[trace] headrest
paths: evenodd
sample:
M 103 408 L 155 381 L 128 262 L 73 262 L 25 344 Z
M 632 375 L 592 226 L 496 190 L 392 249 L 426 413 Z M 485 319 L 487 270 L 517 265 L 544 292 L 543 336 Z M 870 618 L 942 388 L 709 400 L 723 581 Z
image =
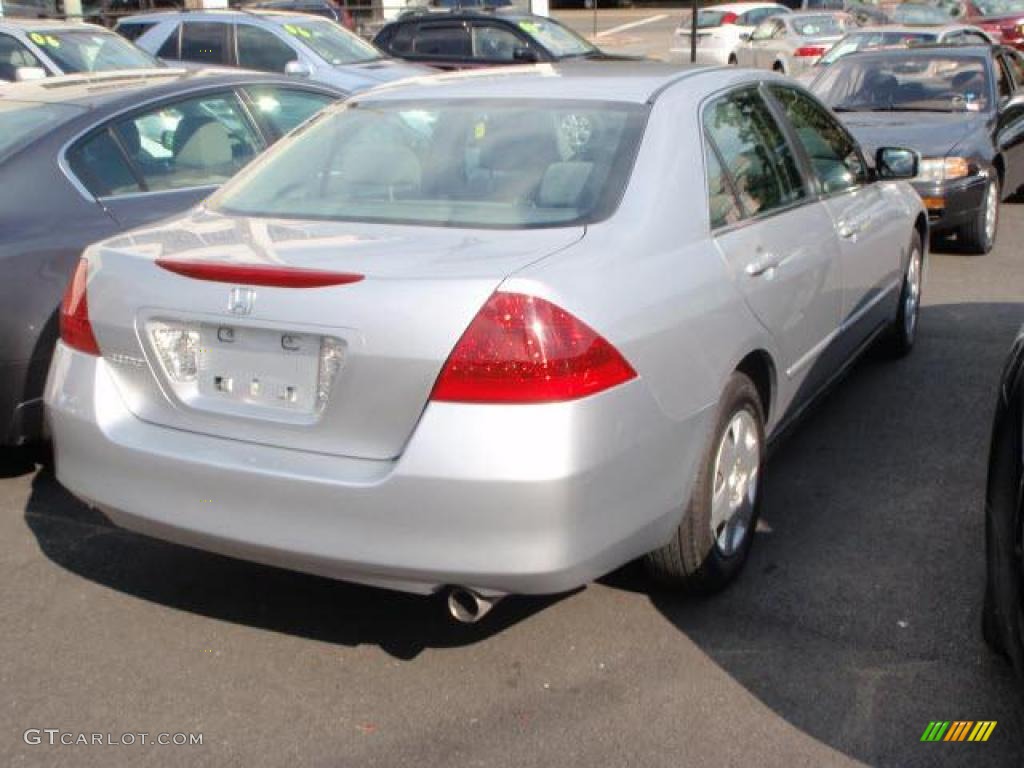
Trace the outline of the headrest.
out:
M 180 148 L 175 158 L 176 165 L 197 168 L 204 168 L 228 165 L 233 162 L 233 154 L 230 136 L 226 128 L 217 121 L 210 121 L 196 129 Z
M 593 163 L 576 161 L 552 163 L 547 169 L 543 177 L 540 187 L 537 201 L 539 206 L 544 207 L 567 208 L 578 207 L 582 195 L 593 168 Z

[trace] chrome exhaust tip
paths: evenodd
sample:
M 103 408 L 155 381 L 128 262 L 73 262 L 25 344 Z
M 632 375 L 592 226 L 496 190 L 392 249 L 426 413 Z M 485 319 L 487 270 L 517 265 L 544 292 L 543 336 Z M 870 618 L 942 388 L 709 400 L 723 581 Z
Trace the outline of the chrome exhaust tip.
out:
M 452 618 L 461 623 L 470 624 L 478 622 L 491 611 L 494 606 L 501 600 L 501 596 L 489 597 L 480 594 L 470 589 L 462 587 L 452 587 L 448 593 L 448 609 Z

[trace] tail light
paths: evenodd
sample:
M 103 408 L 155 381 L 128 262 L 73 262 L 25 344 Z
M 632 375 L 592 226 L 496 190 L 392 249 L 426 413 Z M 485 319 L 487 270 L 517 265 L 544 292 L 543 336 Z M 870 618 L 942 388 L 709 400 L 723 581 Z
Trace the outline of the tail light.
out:
M 722 17 L 720 23 L 722 25 L 731 25 L 735 24 L 738 19 L 738 14 L 731 12 L 726 12 Z
M 455 346 L 435 384 L 431 399 L 437 401 L 472 403 L 539 403 L 567 401 L 595 394 L 635 378 L 637 373 L 610 343 L 573 315 L 543 299 L 516 293 L 494 293 L 481 309 Z
M 88 310 L 86 286 L 88 275 L 88 261 L 84 258 L 79 260 L 74 273 L 66 288 L 61 304 L 59 321 L 61 340 L 69 347 L 91 355 L 100 355 L 100 351 L 92 329 Z
M 796 57 L 819 57 L 824 54 L 826 50 L 825 47 L 819 46 L 804 46 L 796 49 L 795 54 Z

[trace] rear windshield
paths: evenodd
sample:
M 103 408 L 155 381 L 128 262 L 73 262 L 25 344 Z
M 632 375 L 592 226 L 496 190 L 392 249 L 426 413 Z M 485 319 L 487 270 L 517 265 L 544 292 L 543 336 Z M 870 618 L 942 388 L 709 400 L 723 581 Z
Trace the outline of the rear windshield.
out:
M 81 111 L 77 108 L 66 105 L 0 101 L 0 160 L 4 159 L 32 140 L 42 135 L 52 128 L 70 119 Z
M 503 100 L 358 103 L 332 110 L 280 143 L 216 196 L 209 205 L 225 213 L 251 216 L 513 229 L 581 224 L 601 219 L 613 212 L 628 179 L 647 113 L 646 106 L 597 102 L 547 102 Z
M 872 31 L 847 35 L 841 40 L 821 58 L 820 63 L 827 65 L 850 53 L 866 49 L 893 46 L 907 46 L 936 40 L 936 34 L 927 32 Z
M 309 16 L 302 18 L 296 17 L 282 24 L 283 31 L 307 46 L 331 65 L 342 65 L 375 60 L 381 58 L 380 52 L 372 45 L 330 20 Z
M 987 111 L 992 89 L 984 59 L 973 56 L 953 57 L 923 53 L 912 56 L 902 54 L 844 57 L 828 68 L 812 86 L 813 92 L 837 112 L 882 111 L 961 112 L 970 111 Z
M 839 17 L 827 15 L 806 17 L 790 21 L 790 25 L 796 34 L 803 37 L 834 36 L 843 34 L 846 30 L 847 26 Z
M 155 59 L 117 34 L 100 29 L 86 29 L 69 31 L 49 29 L 29 33 L 29 38 L 49 56 L 64 73 L 83 73 L 115 70 L 149 68 L 161 66 Z

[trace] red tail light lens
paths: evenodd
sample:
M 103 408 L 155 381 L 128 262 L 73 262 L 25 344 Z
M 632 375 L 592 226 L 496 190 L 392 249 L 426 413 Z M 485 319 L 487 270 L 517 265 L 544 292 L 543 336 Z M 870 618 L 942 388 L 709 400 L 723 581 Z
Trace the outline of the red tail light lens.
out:
M 635 378 L 637 373 L 611 344 L 580 320 L 544 299 L 515 293 L 494 293 L 479 312 L 454 348 L 435 385 L 431 398 L 435 401 L 512 404 L 557 402 L 577 399 L 600 392 Z
M 722 25 L 730 25 L 735 24 L 738 18 L 738 14 L 731 12 L 726 12 L 722 17 L 720 23 Z
M 87 301 L 86 287 L 88 275 L 88 260 L 80 259 L 73 275 L 66 288 L 62 301 L 59 320 L 61 340 L 68 346 L 82 352 L 93 355 L 101 354 L 90 323 Z
M 804 46 L 796 49 L 795 56 L 800 57 L 819 57 L 825 53 L 825 47 L 817 46 Z

